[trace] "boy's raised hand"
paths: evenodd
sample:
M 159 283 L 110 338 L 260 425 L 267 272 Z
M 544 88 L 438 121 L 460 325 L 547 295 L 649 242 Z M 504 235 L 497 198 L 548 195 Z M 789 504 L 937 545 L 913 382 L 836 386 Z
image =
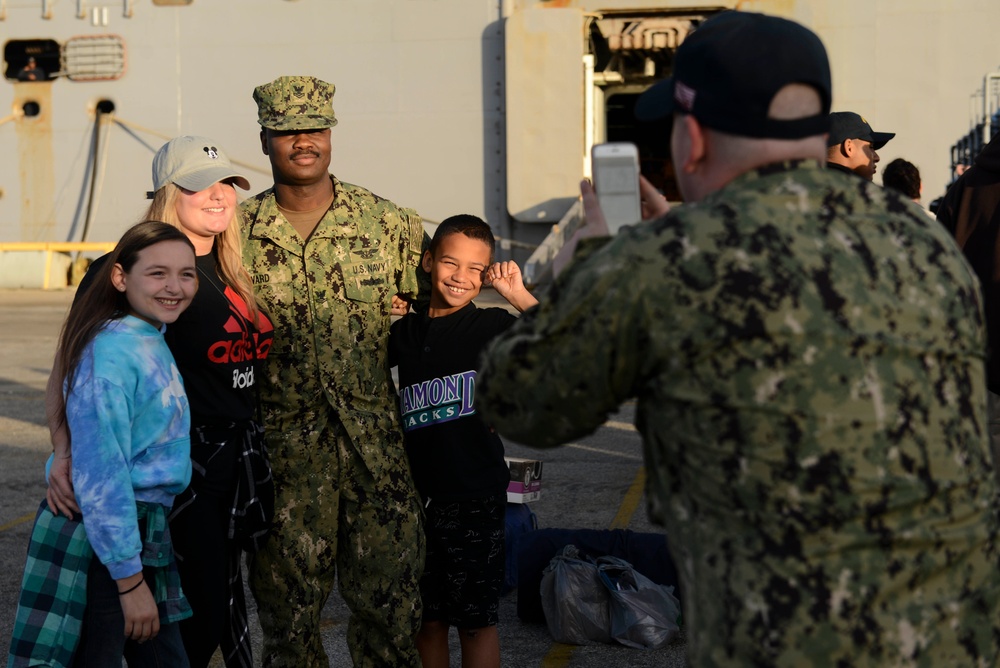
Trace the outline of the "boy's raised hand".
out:
M 503 262 L 494 262 L 487 270 L 487 280 L 501 296 L 507 297 L 516 291 L 525 290 L 519 267 L 514 261 L 505 261 Z
M 537 304 L 537 299 L 525 288 L 519 266 L 513 261 L 506 261 L 502 262 L 496 262 L 486 270 L 486 279 L 500 295 L 504 297 L 509 303 L 522 312 L 526 309 Z

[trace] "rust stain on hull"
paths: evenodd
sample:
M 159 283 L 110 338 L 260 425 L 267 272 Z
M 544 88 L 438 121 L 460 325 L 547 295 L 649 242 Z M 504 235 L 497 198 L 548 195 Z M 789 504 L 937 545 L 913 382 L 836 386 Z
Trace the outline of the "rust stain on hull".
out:
M 55 173 L 52 122 L 52 83 L 24 82 L 14 85 L 13 107 L 17 116 L 14 123 L 17 140 L 17 157 L 19 168 L 20 192 L 20 239 L 28 241 L 52 241 L 55 228 Z M 28 115 L 23 111 L 32 109 L 32 105 L 37 105 L 38 115 Z

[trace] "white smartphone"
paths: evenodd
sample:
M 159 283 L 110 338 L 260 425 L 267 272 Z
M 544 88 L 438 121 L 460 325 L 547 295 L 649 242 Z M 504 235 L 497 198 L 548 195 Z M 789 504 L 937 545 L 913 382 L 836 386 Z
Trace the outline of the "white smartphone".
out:
M 591 154 L 594 185 L 598 199 L 610 232 L 613 236 L 624 225 L 630 225 L 641 221 L 641 211 L 639 187 L 639 170 L 638 149 L 634 144 L 625 142 L 613 142 L 593 145 Z

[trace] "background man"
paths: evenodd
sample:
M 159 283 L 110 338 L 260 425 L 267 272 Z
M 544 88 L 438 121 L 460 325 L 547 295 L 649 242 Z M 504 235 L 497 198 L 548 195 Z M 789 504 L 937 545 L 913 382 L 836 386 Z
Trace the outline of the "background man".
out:
M 20 69 L 17 76 L 19 81 L 44 81 L 47 77 L 44 71 L 38 67 L 34 57 L 29 57 L 25 66 Z
M 877 153 L 888 141 L 894 137 L 896 133 L 874 132 L 866 120 L 855 112 L 836 112 L 830 114 L 830 127 L 827 142 L 827 161 L 829 167 L 856 174 L 872 182 L 876 169 L 876 164 L 880 159 Z
M 599 426 L 623 400 L 638 397 L 637 426 L 643 437 L 651 515 L 665 524 L 681 575 L 690 666 L 798 665 L 968 665 L 996 662 L 1000 635 L 1000 587 L 993 502 L 996 481 L 984 430 L 983 331 L 977 284 L 948 234 L 903 195 L 822 167 L 832 85 L 825 49 L 816 35 L 794 22 L 758 14 L 727 11 L 705 22 L 679 46 L 673 77 L 643 94 L 636 111 L 642 117 L 673 116 L 671 152 L 686 203 L 661 219 L 626 228 L 600 246 L 582 238 L 576 257 L 546 295 L 487 350 L 477 380 L 478 408 L 500 433 L 522 443 L 547 447 L 581 437 Z M 583 187 L 589 225 L 603 225 L 592 189 Z
M 250 580 L 264 632 L 264 666 L 326 667 L 328 663 L 320 638 L 319 615 L 336 581 L 352 613 L 348 629 L 348 643 L 355 666 L 419 666 L 414 640 L 421 612 L 417 585 L 425 555 L 419 505 L 406 459 L 396 404 L 386 361 L 391 299 L 398 292 L 412 298 L 418 294 L 418 272 L 425 236 L 419 216 L 362 188 L 342 182 L 330 174 L 333 85 L 309 76 L 285 76 L 255 89 L 262 149 L 271 162 L 274 186 L 245 202 L 244 261 L 254 280 L 258 298 L 274 323 L 275 336 L 260 389 L 275 482 L 275 525 L 271 538 L 250 565 Z

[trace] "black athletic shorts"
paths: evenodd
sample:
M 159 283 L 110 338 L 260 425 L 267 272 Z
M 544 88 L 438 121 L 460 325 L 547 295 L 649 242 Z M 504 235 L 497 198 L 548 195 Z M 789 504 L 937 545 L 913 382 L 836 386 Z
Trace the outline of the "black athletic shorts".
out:
M 473 629 L 496 625 L 498 608 L 504 577 L 505 553 L 504 547 L 506 494 L 488 498 L 438 502 L 432 499 L 426 510 L 427 553 L 424 574 L 420 582 L 420 591 L 423 603 L 423 618 L 428 621 L 443 621 L 459 629 Z

